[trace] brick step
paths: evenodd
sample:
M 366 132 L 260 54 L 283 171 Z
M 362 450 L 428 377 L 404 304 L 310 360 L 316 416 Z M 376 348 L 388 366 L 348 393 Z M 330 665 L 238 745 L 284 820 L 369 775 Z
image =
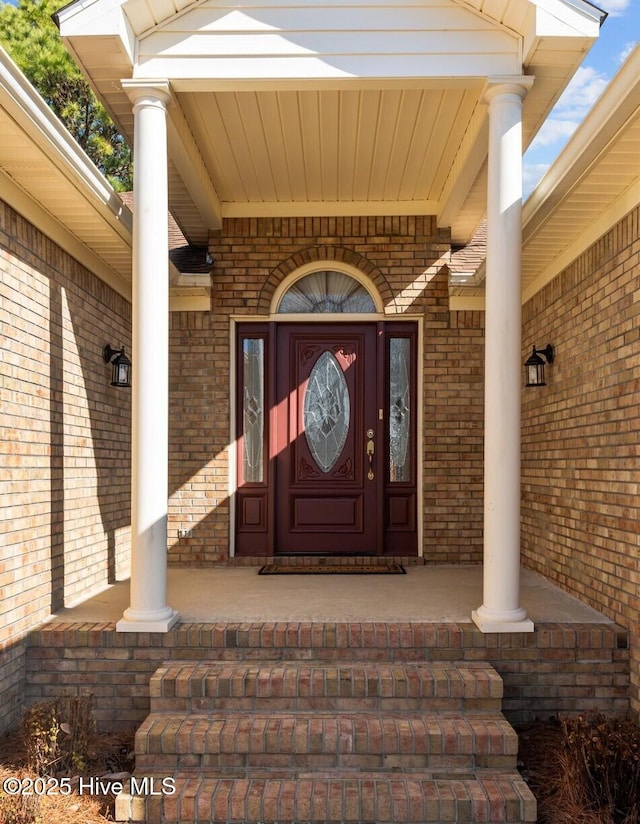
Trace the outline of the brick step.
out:
M 416 773 L 385 776 L 375 773 L 335 776 L 318 773 L 300 775 L 295 778 L 249 778 L 237 779 L 194 776 L 176 778 L 176 794 L 133 799 L 124 794 L 118 798 L 117 820 L 142 821 L 152 824 L 301 824 L 435 824 L 453 822 L 483 822 L 487 824 L 528 824 L 536 821 L 536 802 L 524 780 L 517 773 L 445 774 Z
M 482 662 L 326 662 L 288 661 L 230 662 L 175 662 L 160 667 L 150 681 L 151 712 L 198 712 L 218 710 L 247 710 L 267 709 L 293 711 L 405 710 L 466 712 L 475 710 L 500 711 L 503 691 L 502 679 L 489 664 Z
M 151 712 L 136 736 L 136 776 L 176 780 L 176 794 L 153 793 L 137 798 L 121 795 L 118 820 L 189 824 L 259 824 L 338 824 L 434 823 L 482 821 L 486 824 L 535 822 L 535 800 L 515 769 L 517 736 L 501 714 L 502 680 L 491 666 L 483 662 L 330 661 L 277 659 L 254 661 L 178 662 L 163 665 L 150 680 Z
M 136 738 L 136 768 L 143 773 L 197 769 L 241 776 L 251 769 L 272 770 L 285 777 L 290 770 L 309 769 L 375 769 L 474 768 L 478 767 L 515 768 L 518 744 L 516 733 L 500 713 L 487 713 L 479 717 L 436 714 L 374 714 L 364 711 L 348 715 L 324 712 L 268 713 L 223 712 L 182 714 L 176 713 L 152 713 L 139 729 Z

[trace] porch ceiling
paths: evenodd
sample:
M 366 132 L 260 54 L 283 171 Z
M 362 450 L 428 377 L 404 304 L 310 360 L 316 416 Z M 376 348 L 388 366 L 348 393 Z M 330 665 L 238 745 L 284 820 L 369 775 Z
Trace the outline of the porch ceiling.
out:
M 482 96 L 488 77 L 530 74 L 537 78 L 524 106 L 524 141 L 527 146 L 598 34 L 602 15 L 584 0 L 405 0 L 402 4 L 381 0 L 377 3 L 297 0 L 275 3 L 257 0 L 249 6 L 230 0 L 126 0 L 119 2 L 77 0 L 58 14 L 58 21 L 66 43 L 129 140 L 133 130 L 131 104 L 119 85 L 122 78 L 169 79 L 175 100 L 169 114 L 170 208 L 188 240 L 202 244 L 225 217 L 354 214 L 436 214 L 441 227 L 451 226 L 454 242 L 467 242 L 484 214 L 487 143 L 487 110 Z

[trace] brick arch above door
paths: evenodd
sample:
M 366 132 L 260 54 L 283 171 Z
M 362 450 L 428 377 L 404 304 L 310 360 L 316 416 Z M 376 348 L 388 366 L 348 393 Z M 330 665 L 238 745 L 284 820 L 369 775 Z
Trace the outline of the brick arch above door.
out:
M 271 271 L 258 296 L 258 313 L 268 315 L 271 310 L 273 298 L 278 287 L 289 275 L 307 265 L 321 262 L 328 267 L 332 264 L 339 270 L 341 263 L 353 267 L 369 279 L 378 292 L 384 306 L 387 307 L 394 304 L 394 296 L 390 286 L 384 274 L 373 264 L 364 257 L 350 249 L 343 247 L 317 245 L 299 251 L 287 258 Z

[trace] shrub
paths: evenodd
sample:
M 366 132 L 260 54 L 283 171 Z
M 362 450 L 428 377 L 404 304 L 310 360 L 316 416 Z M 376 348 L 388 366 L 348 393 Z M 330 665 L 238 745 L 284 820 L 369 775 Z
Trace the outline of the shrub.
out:
M 561 720 L 558 725 L 551 725 L 543 748 L 538 744 L 536 756 L 546 762 L 536 766 L 531 775 L 532 787 L 539 800 L 539 821 L 548 824 L 640 824 L 640 727 L 630 721 L 608 717 L 594 711 L 580 716 Z
M 84 772 L 88 762 L 90 746 L 95 734 L 95 721 L 93 715 L 93 695 L 67 696 L 34 705 L 28 709 L 22 720 L 21 733 L 29 769 L 41 776 L 56 774 L 76 774 Z

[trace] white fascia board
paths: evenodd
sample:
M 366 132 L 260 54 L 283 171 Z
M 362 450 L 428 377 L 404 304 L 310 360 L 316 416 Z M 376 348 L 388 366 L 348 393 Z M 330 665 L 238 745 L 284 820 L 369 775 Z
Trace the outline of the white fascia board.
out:
M 123 0 L 78 0 L 54 15 L 54 19 L 58 25 L 62 39 L 74 50 L 72 45 L 74 38 L 87 36 L 116 37 L 121 41 L 123 52 L 133 67 L 136 50 L 136 37 L 127 19 L 123 9 Z
M 592 223 L 557 257 L 536 276 L 523 292 L 522 301 L 523 305 L 539 291 L 570 265 L 638 205 L 640 201 L 640 180 L 625 191 Z
M 168 145 L 171 158 L 191 197 L 204 225 L 212 229 L 220 229 L 222 224 L 222 208 L 202 156 L 182 111 L 177 105 L 169 106 L 167 125 L 168 131 Z
M 209 294 L 195 295 L 190 295 L 184 296 L 171 294 L 169 300 L 169 312 L 209 312 L 211 309 L 211 300 Z
M 532 0 L 535 7 L 535 21 L 538 37 L 566 36 L 575 37 L 577 36 L 597 37 L 603 20 L 608 15 L 594 5 L 583 0 Z
M 132 228 L 132 218 L 129 210 L 106 179 L 51 110 L 4 50 L 0 47 L 0 104 L 33 142 L 39 147 L 66 178 L 73 181 L 80 195 L 102 214 L 104 218 L 119 235 L 130 243 Z
M 17 185 L 15 181 L 8 177 L 0 169 L 0 191 L 11 207 L 45 235 L 53 241 L 72 257 L 128 301 L 132 299 L 132 286 L 102 258 L 93 252 L 88 246 L 34 199 L 33 195 Z
M 470 124 L 456 158 L 456 174 L 447 180 L 445 194 L 437 214 L 438 227 L 453 227 L 466 198 L 487 159 L 489 134 L 488 127 L 488 109 L 485 103 L 474 114 L 473 120 Z
M 437 215 L 439 205 L 438 201 L 390 201 L 302 201 L 246 202 L 222 202 L 222 218 L 294 217 L 374 216 Z
M 589 3 L 578 0 L 534 0 L 527 22 L 528 26 L 523 39 L 523 66 L 529 66 L 543 38 L 568 38 L 584 40 L 587 45 L 598 38 L 601 25 L 607 14 Z
M 556 207 L 584 175 L 638 109 L 640 96 L 640 45 L 638 45 L 627 59 L 566 145 L 556 160 L 527 199 L 523 207 L 523 241 L 524 245 L 551 218 Z
M 484 296 L 467 296 L 466 295 L 449 295 L 449 311 L 475 311 L 484 312 L 486 308 L 486 301 Z

